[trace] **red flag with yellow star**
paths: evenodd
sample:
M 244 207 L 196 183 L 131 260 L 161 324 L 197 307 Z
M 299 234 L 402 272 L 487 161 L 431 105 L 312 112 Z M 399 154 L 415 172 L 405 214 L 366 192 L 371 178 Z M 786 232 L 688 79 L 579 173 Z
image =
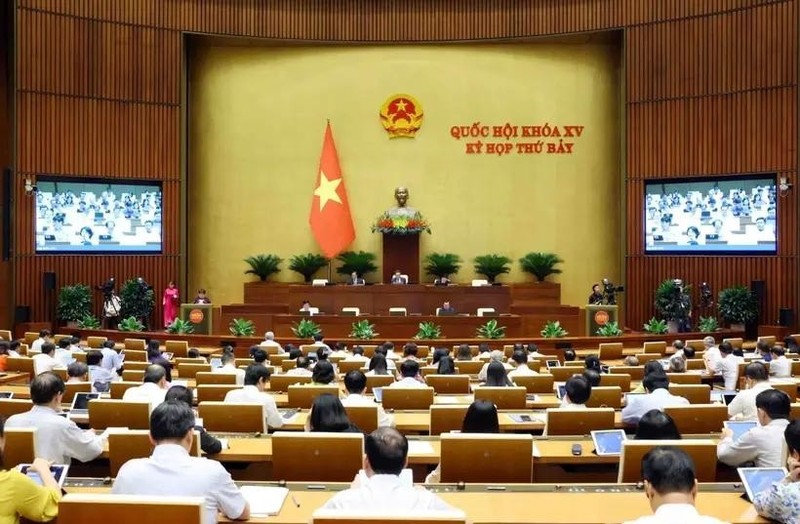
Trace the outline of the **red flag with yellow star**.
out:
M 328 258 L 332 258 L 339 254 L 352 243 L 355 238 L 355 232 L 343 178 L 330 124 L 328 121 L 325 133 L 317 177 L 317 181 L 313 195 L 309 221 L 314 236 L 323 254 Z

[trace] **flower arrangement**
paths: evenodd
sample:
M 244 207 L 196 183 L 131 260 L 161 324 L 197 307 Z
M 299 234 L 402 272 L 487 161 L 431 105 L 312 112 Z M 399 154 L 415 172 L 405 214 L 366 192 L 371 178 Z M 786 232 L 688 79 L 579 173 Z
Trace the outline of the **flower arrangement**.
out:
M 384 213 L 378 217 L 372 228 L 372 232 L 377 232 L 401 235 L 410 234 L 415 234 L 423 232 L 431 233 L 430 224 L 419 212 L 409 217 L 392 215 L 388 213 Z

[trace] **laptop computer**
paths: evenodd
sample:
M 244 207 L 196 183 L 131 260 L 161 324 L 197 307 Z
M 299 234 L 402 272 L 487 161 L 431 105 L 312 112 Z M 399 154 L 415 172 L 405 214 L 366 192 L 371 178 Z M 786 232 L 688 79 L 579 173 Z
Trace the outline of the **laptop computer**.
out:
M 62 488 L 65 478 L 66 480 L 69 465 L 59 464 L 54 464 L 50 466 L 50 470 L 58 485 Z M 43 486 L 44 484 L 39 474 L 30 469 L 33 464 L 21 464 L 16 467 L 20 472 L 30 478 L 39 485 Z
M 756 494 L 768 489 L 776 482 L 780 481 L 788 475 L 786 468 L 771 467 L 759 468 L 754 467 L 752 468 L 736 468 L 745 488 L 747 498 L 752 502 Z
M 101 396 L 99 393 L 78 392 L 74 395 L 69 414 L 72 415 L 83 415 L 88 414 L 88 405 L 90 400 L 97 399 Z
M 615 429 L 613 430 L 595 430 L 590 432 L 595 449 L 595 453 L 599 456 L 620 456 L 623 443 L 627 438 L 623 429 Z

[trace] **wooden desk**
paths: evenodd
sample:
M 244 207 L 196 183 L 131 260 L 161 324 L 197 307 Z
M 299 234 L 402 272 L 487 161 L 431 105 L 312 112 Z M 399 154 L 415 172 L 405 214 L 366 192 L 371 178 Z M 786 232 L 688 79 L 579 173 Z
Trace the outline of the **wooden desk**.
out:
M 15 384 L 28 384 L 30 380 L 29 373 L 19 372 L 2 372 L 0 375 L 0 384 L 6 385 Z

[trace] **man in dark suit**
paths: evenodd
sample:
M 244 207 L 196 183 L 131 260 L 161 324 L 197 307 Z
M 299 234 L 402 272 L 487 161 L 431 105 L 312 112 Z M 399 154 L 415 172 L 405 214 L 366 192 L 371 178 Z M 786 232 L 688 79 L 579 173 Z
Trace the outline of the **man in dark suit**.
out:
M 407 280 L 405 276 L 401 274 L 400 270 L 399 269 L 394 271 L 394 273 L 391 279 L 391 284 L 408 284 Z
M 349 279 L 348 284 L 351 285 L 365 285 L 365 281 L 364 279 L 359 277 L 357 273 L 355 271 L 351 273 L 350 281 Z
M 441 307 L 439 309 L 439 314 L 452 315 L 456 313 L 456 309 L 452 307 L 449 301 L 445 301 Z

